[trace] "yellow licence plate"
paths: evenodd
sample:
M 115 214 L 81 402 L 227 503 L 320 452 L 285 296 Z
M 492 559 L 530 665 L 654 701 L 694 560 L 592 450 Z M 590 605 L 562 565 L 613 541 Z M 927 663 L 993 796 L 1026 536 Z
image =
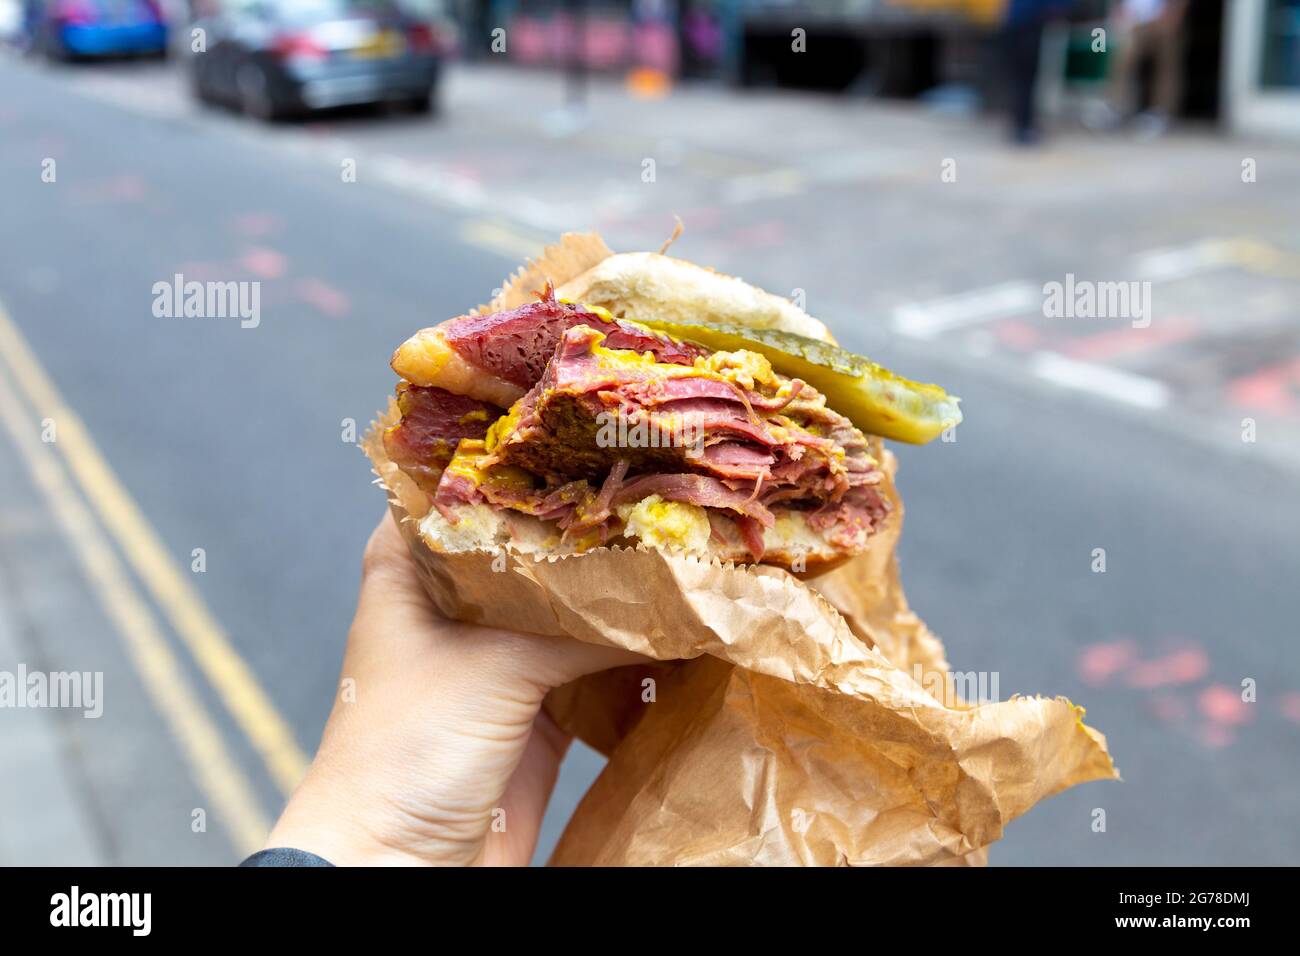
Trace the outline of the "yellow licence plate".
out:
M 353 56 L 362 59 L 388 59 L 400 56 L 405 48 L 404 38 L 398 33 L 394 31 L 385 31 L 375 35 L 353 50 Z

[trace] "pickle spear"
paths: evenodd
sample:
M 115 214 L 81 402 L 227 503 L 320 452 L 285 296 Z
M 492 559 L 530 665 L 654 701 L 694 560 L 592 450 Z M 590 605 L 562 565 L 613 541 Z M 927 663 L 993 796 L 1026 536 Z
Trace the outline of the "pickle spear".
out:
M 849 418 L 858 428 L 867 433 L 914 444 L 923 444 L 962 421 L 958 397 L 948 395 L 941 386 L 910 381 L 862 356 L 828 343 L 781 330 L 710 324 L 654 321 L 636 322 L 716 351 L 748 350 L 764 355 L 778 373 L 804 381 L 825 395 L 829 406 Z

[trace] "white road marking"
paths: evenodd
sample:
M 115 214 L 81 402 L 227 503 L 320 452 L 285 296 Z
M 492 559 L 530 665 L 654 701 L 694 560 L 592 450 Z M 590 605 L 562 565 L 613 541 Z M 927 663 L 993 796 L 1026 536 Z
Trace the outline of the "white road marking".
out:
M 930 339 L 945 331 L 985 322 L 991 319 L 1025 313 L 1032 310 L 1041 310 L 1043 297 L 1040 287 L 1023 280 L 1013 280 L 996 285 L 923 302 L 906 303 L 895 308 L 892 318 L 893 328 L 901 334 L 916 338 Z
M 462 209 L 479 210 L 485 205 L 484 191 L 481 183 L 431 163 L 414 163 L 393 154 L 381 154 L 369 157 L 358 157 L 358 172 L 361 177 L 369 174 L 388 185 L 416 193 L 424 198 Z
M 1234 243 L 1220 239 L 1204 239 L 1189 245 L 1152 250 L 1137 255 L 1133 268 L 1137 279 L 1148 281 L 1172 281 L 1220 268 L 1235 261 Z
M 1161 410 L 1169 404 L 1169 388 L 1164 382 L 1107 366 L 1075 360 L 1051 351 L 1040 351 L 1029 357 L 1029 370 L 1037 377 L 1066 388 L 1087 392 L 1131 405 L 1152 410 Z
M 499 254 L 513 261 L 521 261 L 535 256 L 552 240 L 520 230 L 507 222 L 482 219 L 473 219 L 463 222 L 457 234 L 461 241 Z
M 788 197 L 800 193 L 804 188 L 803 176 L 796 169 L 780 168 L 758 173 L 730 177 L 724 182 L 720 198 L 723 203 L 735 205 L 767 199 Z
M 157 77 L 125 76 L 111 76 L 98 71 L 93 74 L 76 78 L 72 84 L 76 91 L 105 103 L 125 108 L 134 112 L 158 117 L 173 118 L 183 116 L 191 107 L 181 85 L 171 84 L 157 84 Z

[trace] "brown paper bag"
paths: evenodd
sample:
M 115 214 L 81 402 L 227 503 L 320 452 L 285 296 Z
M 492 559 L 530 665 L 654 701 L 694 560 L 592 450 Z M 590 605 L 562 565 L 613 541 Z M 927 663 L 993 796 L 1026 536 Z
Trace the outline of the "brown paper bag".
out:
M 392 402 L 363 441 L 432 599 L 442 613 L 459 620 L 622 647 L 655 660 L 581 679 L 548 695 L 546 709 L 561 727 L 609 757 L 609 762 L 574 814 L 550 862 L 559 865 L 809 864 L 826 865 L 981 864 L 1005 825 L 1039 801 L 1078 782 L 1117 777 L 1102 736 L 1082 723 L 1082 710 L 1064 699 L 1024 698 L 969 707 L 942 690 L 948 666 L 941 643 L 906 605 L 893 554 L 902 524 L 902 504 L 893 496 L 894 509 L 864 555 L 809 583 L 769 566 L 736 566 L 642 548 L 602 548 L 562 558 L 536 559 L 513 553 L 438 554 L 420 539 L 417 520 L 429 510 L 428 498 L 386 457 L 380 436 L 398 415 Z M 491 308 L 517 306 L 548 279 L 561 284 L 611 253 L 596 236 L 567 236 L 509 282 Z

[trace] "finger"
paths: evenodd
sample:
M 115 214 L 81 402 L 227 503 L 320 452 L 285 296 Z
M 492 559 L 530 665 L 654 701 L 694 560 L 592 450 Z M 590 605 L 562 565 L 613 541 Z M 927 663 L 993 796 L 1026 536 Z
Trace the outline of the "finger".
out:
M 424 597 L 422 586 L 408 547 L 391 511 L 387 509 L 367 541 L 362 560 L 362 596 L 381 588 L 385 590 L 396 589 L 403 597 L 412 596 Z
M 458 663 L 487 681 L 527 682 L 536 688 L 538 695 L 581 676 L 614 667 L 645 662 L 646 658 L 626 650 L 587 643 L 567 637 L 537 635 L 445 620 L 437 611 L 427 594 L 401 532 L 390 512 L 385 514 L 369 539 L 363 560 L 363 575 L 354 636 L 385 640 L 391 650 L 417 641 L 426 646 L 435 639 L 448 667 Z M 527 628 L 528 620 L 520 619 L 520 628 Z
M 511 776 L 500 801 L 500 814 L 487 836 L 482 861 L 486 865 L 527 865 L 533 857 L 544 816 L 556 783 L 562 762 L 571 740 L 543 710 L 535 718 L 532 731 L 516 768 Z
M 390 511 L 385 513 L 370 536 L 364 551 L 357 611 L 349 642 L 350 646 L 357 641 L 405 644 L 418 640 L 445 623 L 428 597 L 406 543 Z

